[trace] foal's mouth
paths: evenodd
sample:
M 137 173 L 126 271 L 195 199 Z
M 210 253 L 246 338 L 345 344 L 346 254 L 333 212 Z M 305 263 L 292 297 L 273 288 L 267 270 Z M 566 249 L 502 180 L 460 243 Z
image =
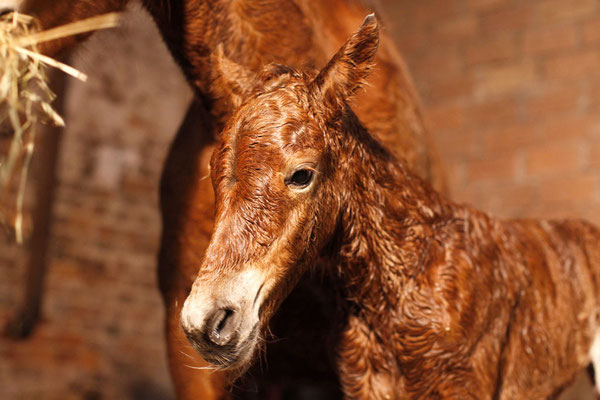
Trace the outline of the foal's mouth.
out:
M 254 353 L 257 347 L 259 332 L 259 325 L 257 322 L 250 330 L 250 332 L 246 338 L 240 341 L 222 346 L 208 348 L 203 346 L 195 340 L 193 335 L 186 335 L 196 351 L 201 355 L 203 359 L 214 366 L 218 370 L 223 370 L 244 369 L 252 359 Z M 238 332 L 237 336 L 239 339 L 240 335 Z

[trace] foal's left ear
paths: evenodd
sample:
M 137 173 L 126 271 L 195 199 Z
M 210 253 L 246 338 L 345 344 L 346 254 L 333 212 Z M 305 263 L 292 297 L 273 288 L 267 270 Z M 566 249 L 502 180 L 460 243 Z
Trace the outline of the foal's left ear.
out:
M 323 96 L 324 100 L 337 104 L 341 104 L 350 98 L 353 94 L 363 83 L 374 64 L 374 60 L 379 41 L 379 24 L 374 14 L 370 14 L 365 19 L 362 25 L 345 43 L 313 81 L 314 89 Z

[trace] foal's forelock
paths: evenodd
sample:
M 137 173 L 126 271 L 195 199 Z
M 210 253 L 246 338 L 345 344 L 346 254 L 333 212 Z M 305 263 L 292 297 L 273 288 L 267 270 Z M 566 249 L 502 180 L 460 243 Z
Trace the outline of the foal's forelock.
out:
M 260 177 L 262 170 L 278 171 L 285 158 L 295 152 L 314 144 L 314 139 L 307 134 L 307 126 L 310 122 L 306 109 L 307 99 L 307 93 L 303 93 L 294 86 L 281 87 L 274 92 L 262 93 L 255 96 L 254 101 L 239 110 L 237 114 L 224 131 L 220 147 L 215 151 L 211 165 L 213 180 L 218 186 L 224 183 L 236 183 L 244 178 L 255 179 Z

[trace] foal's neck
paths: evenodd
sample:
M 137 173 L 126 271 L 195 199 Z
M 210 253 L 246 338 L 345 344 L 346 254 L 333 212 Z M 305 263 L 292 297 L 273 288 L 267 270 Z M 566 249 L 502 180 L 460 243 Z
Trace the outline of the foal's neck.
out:
M 399 294 L 407 279 L 418 275 L 427 263 L 428 248 L 437 224 L 443 224 L 451 215 L 453 206 L 446 201 L 425 182 L 409 171 L 403 162 L 396 159 L 370 135 L 353 114 L 343 122 L 347 134 L 343 135 L 340 145 L 342 153 L 351 156 L 344 168 L 344 181 L 349 182 L 341 212 L 343 235 L 341 250 L 341 274 L 350 298 L 362 302 L 374 291 L 389 290 Z

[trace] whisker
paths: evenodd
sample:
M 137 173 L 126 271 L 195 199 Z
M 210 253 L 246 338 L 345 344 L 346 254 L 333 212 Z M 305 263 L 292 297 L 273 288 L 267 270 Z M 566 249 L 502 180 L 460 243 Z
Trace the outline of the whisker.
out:
M 186 367 L 191 368 L 189 369 L 202 370 L 206 370 L 217 371 L 218 369 L 218 368 L 211 366 L 198 367 L 192 366 L 186 364 L 182 364 Z
M 182 350 L 180 350 L 180 353 L 185 356 L 191 359 L 195 359 L 196 358 L 191 355 L 187 353 Z
M 271 339 L 266 338 L 262 338 L 258 339 L 260 340 L 264 343 L 268 344 L 281 342 L 282 341 L 288 340 L 288 338 L 283 338 L 285 337 L 279 338 L 275 337 Z

